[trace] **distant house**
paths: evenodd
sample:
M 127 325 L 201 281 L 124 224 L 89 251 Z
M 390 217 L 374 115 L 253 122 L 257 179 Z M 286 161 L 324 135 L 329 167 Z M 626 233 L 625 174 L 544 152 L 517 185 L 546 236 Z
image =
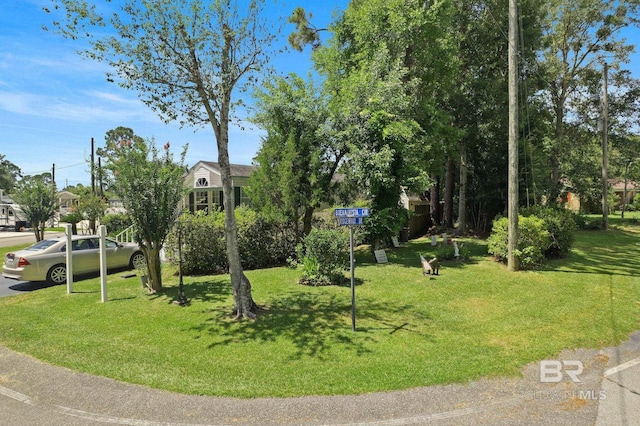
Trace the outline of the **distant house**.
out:
M 77 210 L 79 204 L 80 196 L 79 196 L 68 191 L 62 191 L 57 193 L 59 212 L 60 217 L 64 216 L 72 212 Z
M 216 209 L 224 208 L 223 192 L 220 168 L 218 162 L 198 161 L 189 171 L 185 177 L 185 184 L 191 189 L 185 200 L 184 205 L 190 212 L 203 211 L 210 212 Z M 249 201 L 244 189 L 248 182 L 248 178 L 255 169 L 255 166 L 231 164 L 231 177 L 234 190 L 234 203 L 236 207 Z
M 622 179 L 612 179 L 609 181 L 613 192 L 617 197 L 616 205 L 621 206 L 623 202 L 625 193 L 625 181 Z M 626 182 L 626 201 L 625 205 L 633 204 L 636 194 L 640 193 L 640 184 L 634 181 L 630 180 Z
M 625 188 L 625 184 L 623 179 L 613 178 L 608 180 L 609 184 L 609 194 L 614 194 L 616 199 L 615 204 L 616 209 L 621 207 L 624 198 Z M 583 205 L 578 194 L 574 193 L 569 185 L 566 185 L 569 189 L 564 200 L 566 207 L 576 212 L 586 209 L 588 211 L 594 210 L 593 206 Z M 626 205 L 633 204 L 636 195 L 640 193 L 640 183 L 634 181 L 628 180 L 626 186 L 627 186 L 626 193 Z M 596 211 L 599 207 L 599 203 L 595 208 Z

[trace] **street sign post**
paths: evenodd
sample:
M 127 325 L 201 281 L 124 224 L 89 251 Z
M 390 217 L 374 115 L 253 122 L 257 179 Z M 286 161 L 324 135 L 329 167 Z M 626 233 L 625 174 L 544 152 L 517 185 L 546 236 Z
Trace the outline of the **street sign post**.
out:
M 369 208 L 354 208 L 339 208 L 335 209 L 334 214 L 340 226 L 349 226 L 350 232 L 350 261 L 351 283 L 351 301 L 352 331 L 356 331 L 355 310 L 355 289 L 354 268 L 355 264 L 354 255 L 354 233 L 353 235 L 354 226 L 358 226 L 363 224 L 363 218 L 369 216 Z

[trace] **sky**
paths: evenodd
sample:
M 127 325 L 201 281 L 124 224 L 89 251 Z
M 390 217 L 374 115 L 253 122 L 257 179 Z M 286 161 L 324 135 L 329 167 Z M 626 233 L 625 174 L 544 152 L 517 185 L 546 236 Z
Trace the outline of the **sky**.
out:
M 185 144 L 189 144 L 186 161 L 189 167 L 201 160 L 217 162 L 217 149 L 212 127 L 196 128 L 190 127 L 180 128 L 178 124 L 165 124 L 146 106 L 139 100 L 135 92 L 106 81 L 107 66 L 97 62 L 83 59 L 75 52 L 80 46 L 75 42 L 43 30 L 42 26 L 50 23 L 51 17 L 42 10 L 42 6 L 50 6 L 49 0 L 0 0 L 0 154 L 19 167 L 25 176 L 51 171 L 55 163 L 55 176 L 58 189 L 77 184 L 90 185 L 89 163 L 92 137 L 96 148 L 103 146 L 106 132 L 119 126 L 130 127 L 137 135 L 147 138 L 154 138 L 159 148 L 168 140 L 177 159 Z M 289 16 L 295 7 L 301 6 L 313 14 L 313 21 L 319 27 L 327 27 L 335 12 L 345 9 L 349 0 L 279 0 L 269 17 L 275 23 Z M 249 122 L 242 129 L 237 126 L 230 128 L 230 162 L 238 164 L 250 164 L 258 149 L 263 132 Z M 272 58 L 272 64 L 280 74 L 296 73 L 303 76 L 312 70 L 309 48 L 301 53 L 290 50 Z M 278 45 L 286 46 L 286 37 L 295 27 L 290 24 L 284 26 Z
M 55 163 L 55 175 L 58 188 L 79 184 L 90 186 L 89 164 L 92 137 L 96 147 L 103 147 L 106 132 L 119 126 L 132 128 L 136 134 L 145 138 L 155 138 L 158 147 L 169 141 L 173 152 L 178 155 L 185 144 L 189 145 L 186 162 L 189 167 L 201 160 L 217 162 L 217 150 L 212 128 L 181 128 L 176 124 L 165 124 L 139 100 L 135 92 L 126 90 L 105 80 L 106 65 L 83 59 L 74 51 L 80 47 L 76 42 L 42 30 L 42 26 L 50 23 L 51 18 L 42 10 L 42 6 L 50 6 L 50 0 L 0 0 L 0 154 L 20 168 L 25 176 L 51 171 Z M 274 7 L 272 0 L 270 17 L 274 23 L 289 16 L 295 7 L 301 6 L 313 14 L 313 22 L 319 27 L 326 27 L 337 13 L 345 9 L 350 0 L 277 0 Z M 235 126 L 230 129 L 230 162 L 238 164 L 250 164 L 258 149 L 263 132 L 248 122 L 242 128 Z M 303 76 L 312 70 L 309 47 L 303 53 L 290 50 L 272 58 L 272 64 L 280 74 L 296 73 Z M 640 77 L 640 54 L 635 53 L 630 66 L 636 77 Z M 287 34 L 293 30 L 293 25 L 285 25 L 278 44 L 285 47 Z M 631 41 L 640 39 L 640 30 L 624 34 Z

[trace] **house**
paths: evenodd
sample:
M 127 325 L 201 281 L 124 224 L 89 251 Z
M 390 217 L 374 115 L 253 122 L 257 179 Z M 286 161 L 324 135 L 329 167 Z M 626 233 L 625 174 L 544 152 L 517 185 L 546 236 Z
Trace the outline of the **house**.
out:
M 198 161 L 189 171 L 185 177 L 185 185 L 191 189 L 184 202 L 184 207 L 193 213 L 197 211 L 203 211 L 210 212 L 216 209 L 224 207 L 222 182 L 220 168 L 218 162 Z M 231 164 L 231 177 L 234 190 L 234 202 L 236 207 L 242 204 L 247 204 L 249 200 L 243 188 L 247 185 L 249 177 L 254 170 L 256 166 Z
M 564 185 L 568 188 L 566 195 L 567 196 L 561 200 L 565 203 L 565 206 L 575 212 L 583 210 L 590 211 L 597 211 L 600 207 L 599 200 L 596 206 L 585 206 L 581 201 L 579 195 L 573 192 L 571 186 L 567 184 Z M 625 183 L 624 179 L 616 178 L 608 179 L 609 185 L 609 194 L 615 194 L 615 208 L 617 209 L 621 208 L 624 197 L 625 189 Z M 636 195 L 640 193 L 640 183 L 630 180 L 628 180 L 626 184 L 626 205 L 633 204 Z
M 609 180 L 612 190 L 616 197 L 616 206 L 619 207 L 623 204 L 625 193 L 625 183 L 624 179 L 611 179 Z M 626 183 L 626 201 L 625 205 L 633 204 L 636 194 L 640 193 L 640 184 L 634 181 L 628 180 Z
M 57 193 L 58 202 L 59 210 L 59 217 L 64 216 L 77 210 L 79 204 L 80 196 L 77 195 L 65 190 Z

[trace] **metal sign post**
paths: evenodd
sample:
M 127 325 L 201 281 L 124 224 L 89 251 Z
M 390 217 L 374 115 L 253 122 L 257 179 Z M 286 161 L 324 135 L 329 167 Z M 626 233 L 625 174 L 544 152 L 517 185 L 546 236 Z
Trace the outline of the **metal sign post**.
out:
M 66 242 L 66 270 L 67 290 L 67 294 L 71 294 L 73 291 L 73 267 L 72 244 L 72 224 L 65 224 Z
M 356 321 L 355 316 L 356 312 L 355 291 L 355 284 L 354 269 L 355 265 L 354 252 L 354 226 L 363 225 L 363 218 L 369 216 L 369 208 L 339 208 L 335 210 L 334 214 L 337 219 L 340 226 L 349 226 L 350 234 L 350 262 L 351 284 L 351 303 L 352 331 L 356 332 Z

